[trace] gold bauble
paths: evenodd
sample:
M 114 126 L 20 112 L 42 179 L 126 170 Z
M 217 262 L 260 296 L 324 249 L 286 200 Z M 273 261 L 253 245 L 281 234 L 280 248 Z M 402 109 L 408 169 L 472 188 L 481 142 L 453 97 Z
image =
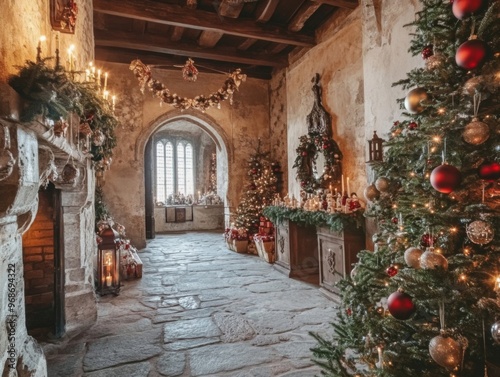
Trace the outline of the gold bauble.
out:
M 475 117 L 464 129 L 462 136 L 467 143 L 474 145 L 479 145 L 485 142 L 489 138 L 490 134 L 489 126 L 485 123 L 480 121 Z
M 483 245 L 487 244 L 493 240 L 494 236 L 494 230 L 491 224 L 485 221 L 481 220 L 476 220 L 469 224 L 466 228 L 466 232 L 468 237 L 472 242 L 476 244 Z
M 462 353 L 462 349 L 459 343 L 450 337 L 445 337 L 440 335 L 435 337 L 430 341 L 429 346 L 429 351 L 432 358 L 437 364 L 450 370 L 452 370 L 460 365 L 461 361 Z
M 443 54 L 439 53 L 437 53 L 427 58 L 425 63 L 428 70 L 432 70 L 437 68 L 441 66 L 444 62 L 446 58 Z
M 428 96 L 427 91 L 423 88 L 415 88 L 410 91 L 405 98 L 404 105 L 407 111 L 413 114 L 421 113 L 424 109 L 424 108 L 421 102 L 427 100 Z
M 463 89 L 464 93 L 471 96 L 474 96 L 475 94 L 480 92 L 480 89 L 483 84 L 484 80 L 483 76 L 475 76 L 465 82 Z
M 380 197 L 380 193 L 377 189 L 374 184 L 370 184 L 372 185 L 367 186 L 364 191 L 364 195 L 367 200 L 371 202 L 373 202 L 376 200 Z
M 421 255 L 420 260 L 420 267 L 424 269 L 431 269 L 442 268 L 446 271 L 448 268 L 448 262 L 446 258 L 441 254 L 435 252 L 429 249 Z
M 420 267 L 420 258 L 423 253 L 424 252 L 420 249 L 415 247 L 410 247 L 405 251 L 404 255 L 404 259 L 406 263 L 408 266 L 417 269 L 421 268 Z
M 375 187 L 381 192 L 385 192 L 389 189 L 390 183 L 389 179 L 385 177 L 379 177 L 375 182 Z

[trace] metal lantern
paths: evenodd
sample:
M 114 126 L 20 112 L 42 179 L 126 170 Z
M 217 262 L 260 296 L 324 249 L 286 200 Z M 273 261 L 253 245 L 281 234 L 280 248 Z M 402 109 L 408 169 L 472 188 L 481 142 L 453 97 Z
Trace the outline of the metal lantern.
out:
M 120 289 L 120 250 L 118 242 L 119 238 L 119 234 L 109 226 L 102 230 L 99 234 L 101 241 L 98 246 L 98 251 L 97 262 L 98 266 L 97 271 L 97 293 L 102 296 L 111 293 L 117 295 Z
M 383 143 L 385 140 L 379 137 L 378 136 L 374 130 L 373 138 L 370 140 L 368 140 L 369 146 L 369 161 L 367 162 L 382 161 L 383 159 Z

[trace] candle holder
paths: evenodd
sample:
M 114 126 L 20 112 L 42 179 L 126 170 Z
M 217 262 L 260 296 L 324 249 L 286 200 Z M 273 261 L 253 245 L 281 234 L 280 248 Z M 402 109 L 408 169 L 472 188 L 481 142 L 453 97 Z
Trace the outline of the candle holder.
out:
M 118 295 L 120 290 L 120 250 L 118 242 L 119 240 L 119 234 L 109 226 L 98 233 L 101 240 L 98 246 L 97 267 L 97 293 L 102 296 L 108 294 Z

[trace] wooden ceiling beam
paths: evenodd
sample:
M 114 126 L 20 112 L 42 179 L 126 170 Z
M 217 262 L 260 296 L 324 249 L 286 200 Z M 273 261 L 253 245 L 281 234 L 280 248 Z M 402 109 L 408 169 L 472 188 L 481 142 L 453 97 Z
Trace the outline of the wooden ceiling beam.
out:
M 315 37 L 311 35 L 295 33 L 291 32 L 285 28 L 274 25 L 269 25 L 257 23 L 251 20 L 243 19 L 220 18 L 219 15 L 211 12 L 195 9 L 187 11 L 185 7 L 163 3 L 159 3 L 148 0 L 131 0 L 123 1 L 101 0 L 93 0 L 94 11 L 107 14 L 128 18 L 143 20 L 149 22 L 158 23 L 202 30 L 209 30 L 242 37 L 251 38 L 292 45 L 310 47 L 315 45 Z
M 304 25 L 307 21 L 316 11 L 322 4 L 317 2 L 306 1 L 297 11 L 289 23 L 288 28 L 290 31 L 297 32 L 303 29 Z
M 219 15 L 223 17 L 238 18 L 243 8 L 244 4 L 243 2 L 239 3 L 235 3 L 228 0 L 222 0 L 217 9 Z M 198 41 L 199 45 L 203 47 L 214 47 L 222 37 L 225 33 L 215 31 L 206 30 L 201 33 Z
M 254 44 L 258 41 L 257 40 L 252 38 L 248 38 L 237 47 L 238 50 L 245 51 L 249 48 Z
M 186 59 L 182 57 L 169 55 L 162 55 L 151 53 L 141 53 L 140 56 L 135 52 L 130 50 L 96 46 L 95 51 L 95 60 L 100 62 L 119 63 L 129 65 L 132 60 L 140 58 L 143 63 L 155 68 L 170 70 L 176 70 L 181 75 L 179 66 L 185 65 Z M 244 73 L 253 78 L 270 79 L 271 77 L 272 68 L 268 67 L 246 66 L 237 65 L 225 62 L 216 62 L 205 60 L 196 60 L 195 64 L 200 72 L 213 73 L 218 71 L 227 72 L 231 72 L 236 68 L 241 68 Z
M 351 1 L 347 0 L 312 0 L 312 1 L 341 8 L 354 9 L 358 6 L 358 1 L 356 0 Z
M 176 41 L 180 41 L 183 35 L 185 28 L 176 26 L 177 27 L 173 27 L 173 29 L 172 33 L 170 37 L 170 40 L 176 42 Z
M 265 23 L 269 21 L 274 13 L 276 9 L 279 2 L 279 0 L 263 0 L 258 6 L 256 13 L 256 21 L 260 23 Z
M 228 62 L 275 67 L 283 67 L 287 65 L 287 57 L 252 54 L 232 49 L 217 47 L 219 48 L 206 49 L 196 45 L 186 43 L 172 42 L 164 38 L 153 35 L 147 35 L 139 36 L 134 33 L 128 32 L 109 31 L 95 30 L 95 45 L 105 47 L 113 47 L 168 54 L 179 55 L 186 57 L 210 59 Z

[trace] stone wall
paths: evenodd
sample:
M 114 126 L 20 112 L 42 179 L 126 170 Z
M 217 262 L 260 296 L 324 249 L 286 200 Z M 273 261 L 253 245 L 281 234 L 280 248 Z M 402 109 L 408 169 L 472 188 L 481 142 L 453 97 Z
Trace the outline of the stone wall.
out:
M 269 110 L 270 114 L 270 132 L 271 136 L 270 140 L 271 144 L 271 158 L 279 162 L 280 163 L 282 172 L 286 173 L 288 169 L 287 118 L 287 92 L 286 69 L 282 69 L 275 71 L 269 84 L 270 96 L 270 106 Z M 281 195 L 285 195 L 288 191 L 288 181 L 285 175 Z
M 212 108 L 203 113 L 197 110 L 188 110 L 183 112 L 166 105 L 160 106 L 159 100 L 148 93 L 140 94 L 138 82 L 126 65 L 97 62 L 110 72 L 109 85 L 118 98 L 116 113 L 120 122 L 117 132 L 118 145 L 114 152 L 112 167 L 105 175 L 105 181 L 103 186 L 104 198 L 113 217 L 127 227 L 127 235 L 137 247 L 145 247 L 144 149 L 147 141 L 154 132 L 166 122 L 176 119 L 187 119 L 198 124 L 210 133 L 218 145 L 217 155 L 219 192 L 225 192 L 226 220 L 236 207 L 245 182 L 247 170 L 247 159 L 255 146 L 259 137 L 269 149 L 269 114 L 268 81 L 249 78 L 241 84 L 239 92 L 235 93 L 233 106 L 228 101 L 221 103 L 221 109 Z M 181 72 L 153 69 L 153 76 L 164 83 L 172 92 L 187 97 L 210 93 L 219 89 L 225 80 L 225 75 L 201 73 L 195 83 L 184 81 Z
M 406 92 L 399 87 L 392 87 L 391 84 L 406 77 L 406 73 L 417 66 L 423 66 L 423 60 L 418 56 L 413 58 L 408 51 L 410 45 L 412 28 L 403 26 L 415 20 L 415 14 L 419 9 L 419 1 L 415 0 L 406 2 L 404 8 L 398 0 L 363 0 L 360 6 L 363 10 L 363 67 L 365 102 L 364 111 L 366 134 L 370 140 L 374 130 L 382 138 L 387 139 L 388 132 L 394 121 L 400 119 L 401 110 L 396 100 L 405 96 Z
M 2 147 L 10 150 L 15 157 L 14 172 L 0 183 L 0 251 L 0 370 L 3 376 L 26 376 L 45 377 L 47 373 L 45 360 L 41 347 L 26 333 L 24 271 L 22 244 L 22 235 L 30 226 L 37 212 L 39 181 L 39 143 L 43 137 L 32 129 L 32 125 L 17 124 L 15 116 L 20 112 L 20 101 L 16 94 L 11 91 L 5 83 L 9 75 L 17 72 L 16 66 L 23 65 L 26 60 L 35 60 L 40 35 L 45 35 L 48 40 L 41 45 L 43 57 L 55 55 L 55 32 L 51 31 L 48 0 L 18 0 L 4 2 L 0 16 L 0 22 L 5 31 L 0 36 L 0 117 L 11 120 L 0 120 L 1 131 L 7 130 L 10 141 L 9 149 L 2 133 Z M 69 327 L 75 329 L 95 318 L 96 308 L 92 284 L 85 284 L 92 272 L 91 256 L 95 251 L 95 240 L 92 222 L 82 220 L 86 213 L 93 216 L 93 186 L 89 198 L 78 209 L 74 229 L 69 225 L 66 243 L 67 259 L 74 258 L 79 269 L 83 269 L 85 277 L 76 283 L 77 276 L 72 277 L 68 271 L 67 281 L 69 285 L 77 284 L 81 289 L 71 291 L 71 295 L 79 305 L 85 307 L 85 317 L 74 323 L 70 314 Z M 72 43 L 75 47 L 76 68 L 84 67 L 93 57 L 92 0 L 82 0 L 78 2 L 79 11 L 74 35 L 60 33 L 61 62 L 65 62 L 67 49 Z M 61 161 L 67 162 L 72 146 L 55 146 L 44 140 L 63 157 Z M 82 161 L 75 155 L 75 162 L 82 170 L 83 175 L 89 172 L 90 165 L 81 166 Z M 87 184 L 93 185 L 93 179 L 88 177 Z M 70 313 L 71 306 L 65 309 Z M 71 305 L 71 299 L 65 303 Z
M 48 38 L 42 45 L 42 57 L 55 56 L 55 32 L 51 30 L 50 19 L 49 1 L 43 0 L 17 0 L 4 2 L 0 14 L 0 23 L 6 32 L 0 33 L 0 81 L 5 81 L 8 75 L 17 72 L 16 65 L 22 65 L 27 60 L 35 60 L 37 51 L 36 49 L 40 36 L 44 35 Z M 87 66 L 89 61 L 93 60 L 94 52 L 92 0 L 79 0 L 78 5 L 78 15 L 74 35 L 70 34 L 60 33 L 60 49 L 61 63 L 65 62 L 67 55 L 66 51 L 70 45 L 75 45 L 76 68 Z
M 365 150 L 366 138 L 364 120 L 364 99 L 362 43 L 362 14 L 359 7 L 340 22 L 334 21 L 318 35 L 319 44 L 304 54 L 295 56 L 295 60 L 288 69 L 286 75 L 286 98 L 288 133 L 287 137 L 288 147 L 288 182 L 289 192 L 298 198 L 301 187 L 296 179 L 296 170 L 292 168 L 296 155 L 295 151 L 299 143 L 299 137 L 307 133 L 306 117 L 311 111 L 314 100 L 311 80 L 317 72 L 321 75 L 320 84 L 322 88 L 322 104 L 332 117 L 333 138 L 338 144 L 343 154 L 343 175 L 351 179 L 351 190 L 358 193 L 363 191 L 366 182 L 365 171 Z M 345 17 L 344 11 L 340 14 Z

